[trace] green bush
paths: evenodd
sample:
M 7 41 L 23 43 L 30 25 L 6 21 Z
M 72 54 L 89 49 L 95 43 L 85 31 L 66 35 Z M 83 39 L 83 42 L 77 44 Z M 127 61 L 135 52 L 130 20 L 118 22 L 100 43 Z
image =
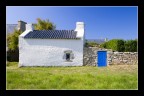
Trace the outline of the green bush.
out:
M 125 50 L 125 46 L 124 45 L 125 41 L 123 40 L 118 40 L 117 43 L 117 51 L 124 52 Z
M 117 51 L 117 44 L 118 40 L 114 39 L 109 41 L 108 41 L 106 45 L 106 48 L 111 49 L 115 51 Z
M 85 45 L 85 47 L 94 47 L 100 45 L 95 42 L 87 42 L 86 40 Z
M 97 43 L 93 42 L 88 42 L 88 46 L 90 47 L 94 47 L 98 45 Z
M 17 30 L 15 29 L 13 33 L 7 34 L 7 44 L 8 48 L 7 55 L 7 61 L 13 61 L 18 62 L 19 58 L 19 54 L 18 43 L 18 39 L 19 35 L 23 32 L 19 30 Z
M 129 40 L 125 41 L 125 51 L 128 52 L 137 52 L 137 40 Z
M 137 40 L 129 40 L 125 41 L 121 39 L 113 39 L 100 45 L 100 47 L 108 49 L 111 49 L 115 51 L 124 52 L 136 52 L 137 50 Z
M 123 52 L 124 50 L 124 40 L 118 39 L 114 39 L 109 41 L 106 43 L 106 48 L 111 49 L 115 51 Z
M 106 47 L 107 43 L 107 42 L 100 44 L 100 47 L 104 48 L 108 48 Z
M 14 50 L 8 50 L 7 53 L 7 61 L 14 62 L 18 62 L 19 60 L 19 49 L 18 48 Z

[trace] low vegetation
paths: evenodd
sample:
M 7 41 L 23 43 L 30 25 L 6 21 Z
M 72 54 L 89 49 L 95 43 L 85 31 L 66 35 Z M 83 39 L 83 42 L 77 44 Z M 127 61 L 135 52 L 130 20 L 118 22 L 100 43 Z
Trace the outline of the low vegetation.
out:
M 7 65 L 6 70 L 7 68 L 7 82 L 7 89 L 137 89 L 137 82 L 138 84 L 137 77 L 137 65 L 116 65 L 105 67 L 100 67 L 102 68 L 89 66 L 75 67 L 26 67 L 18 68 L 17 62 L 9 62 Z
M 124 52 L 137 52 L 137 39 L 133 40 L 127 40 L 117 39 L 113 39 L 100 45 L 100 47 L 108 49 L 111 49 L 115 51 Z
M 87 47 L 98 47 L 100 45 L 98 43 L 94 42 L 90 42 L 86 41 L 84 46 Z

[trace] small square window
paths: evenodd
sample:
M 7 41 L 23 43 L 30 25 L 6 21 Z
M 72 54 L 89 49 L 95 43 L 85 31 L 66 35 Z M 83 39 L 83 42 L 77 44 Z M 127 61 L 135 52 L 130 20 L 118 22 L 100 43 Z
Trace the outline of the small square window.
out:
M 68 62 L 72 62 L 74 58 L 74 54 L 73 54 L 72 50 L 68 50 L 64 51 L 63 57 L 64 61 Z
M 66 60 L 69 61 L 70 59 L 70 53 L 66 53 Z

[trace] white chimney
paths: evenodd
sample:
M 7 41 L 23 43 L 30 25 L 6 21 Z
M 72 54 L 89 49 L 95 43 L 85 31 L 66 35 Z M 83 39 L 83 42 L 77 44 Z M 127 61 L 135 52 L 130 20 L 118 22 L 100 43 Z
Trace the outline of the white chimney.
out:
M 34 29 L 34 28 L 33 24 L 26 24 L 26 30 L 33 31 Z
M 84 22 L 76 22 L 76 27 L 75 31 L 77 31 L 77 37 L 80 38 L 84 36 Z

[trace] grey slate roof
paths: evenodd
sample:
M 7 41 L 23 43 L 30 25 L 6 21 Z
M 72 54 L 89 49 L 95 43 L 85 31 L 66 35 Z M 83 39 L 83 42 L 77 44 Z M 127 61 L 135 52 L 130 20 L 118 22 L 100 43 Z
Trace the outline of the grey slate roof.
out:
M 49 39 L 79 39 L 76 37 L 77 31 L 71 30 L 34 30 L 30 32 L 23 37 L 26 38 L 34 38 Z
M 14 32 L 14 29 L 17 29 L 18 24 L 7 24 L 6 27 L 6 33 L 10 33 Z

